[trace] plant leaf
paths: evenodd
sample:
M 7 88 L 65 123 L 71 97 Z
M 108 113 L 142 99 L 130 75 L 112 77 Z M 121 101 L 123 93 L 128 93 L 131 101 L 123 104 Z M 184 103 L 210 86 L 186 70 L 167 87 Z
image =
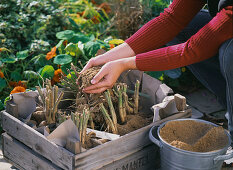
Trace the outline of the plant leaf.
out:
M 37 79 L 39 77 L 38 73 L 35 72 L 31 70 L 27 70 L 29 71 L 24 71 L 23 73 L 25 78 L 29 80 L 33 79 Z
M 78 44 L 69 43 L 66 47 L 66 49 L 65 47 L 66 52 L 72 56 L 80 56 L 82 53 L 83 52 L 79 49 Z
M 4 90 L 2 89 L 5 88 L 7 86 L 6 83 L 5 79 L 0 78 L 0 91 Z
M 22 80 L 22 76 L 21 75 L 18 71 L 13 71 L 15 72 L 11 72 L 11 76 L 10 76 L 13 81 L 18 81 Z
M 51 64 L 51 60 L 46 60 L 45 56 L 46 57 L 44 54 L 40 54 L 40 55 L 34 57 L 32 60 L 36 60 L 34 62 L 35 65 L 43 66 Z
M 75 44 L 79 42 L 80 41 L 83 43 L 90 42 L 88 41 L 93 41 L 93 37 L 90 37 L 83 34 L 75 34 L 69 41 Z
M 56 33 L 56 36 L 58 39 L 67 40 L 71 39 L 74 35 L 74 31 L 70 30 L 67 30 L 63 31 Z
M 29 56 L 28 53 L 30 52 L 28 50 L 25 50 L 23 51 L 18 52 L 17 51 L 16 56 L 19 60 L 23 60 Z
M 52 79 L 54 75 L 54 71 L 55 71 L 53 67 L 54 66 L 48 65 L 45 66 L 41 69 L 40 74 L 44 79 L 47 78 L 51 79 L 51 77 Z
M 16 59 L 15 56 L 13 54 L 9 56 L 2 59 L 2 62 L 5 63 L 15 63 L 17 61 L 17 57 Z
M 90 57 L 94 57 L 97 52 L 101 47 L 100 43 L 96 42 L 86 42 L 88 43 L 84 44 L 84 51 L 86 56 Z
M 62 55 L 57 55 L 54 59 L 53 63 L 56 64 L 62 65 L 67 64 L 71 62 L 72 62 L 72 57 L 70 55 L 64 54 L 60 54 Z

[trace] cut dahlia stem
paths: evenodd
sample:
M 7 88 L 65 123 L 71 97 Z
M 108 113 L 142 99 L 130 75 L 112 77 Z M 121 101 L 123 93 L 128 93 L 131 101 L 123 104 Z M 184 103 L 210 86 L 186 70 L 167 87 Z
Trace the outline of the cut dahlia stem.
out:
M 122 104 L 123 110 L 122 108 L 124 118 L 126 122 L 126 101 L 124 99 L 124 83 L 121 83 L 120 86 L 120 90 L 122 94 Z
M 45 101 L 45 104 L 46 109 L 45 112 L 46 110 L 45 115 L 47 123 L 49 123 L 49 99 L 47 96 L 45 99 L 46 103 Z
M 116 130 L 117 128 L 117 118 L 115 110 L 112 102 L 110 93 L 109 89 L 104 93 L 105 95 L 105 97 L 108 103 L 110 111 L 112 118 L 113 123 L 115 127 Z
M 55 100 L 55 104 L 53 108 L 53 119 L 55 123 L 56 114 L 58 109 L 58 105 L 63 97 L 64 96 L 64 92 L 62 91 L 59 95 L 56 101 Z
M 36 88 L 42 101 L 43 106 L 45 109 L 45 97 L 40 87 L 38 86 L 36 86 Z
M 85 112 L 83 124 L 82 137 L 82 144 L 84 144 L 86 140 L 86 131 L 89 118 L 90 113 L 88 109 L 86 108 L 85 107 L 83 111 Z
M 119 115 L 122 123 L 125 123 L 125 118 L 124 112 L 123 108 L 124 110 L 123 105 L 123 98 L 122 94 L 121 87 L 120 85 L 117 85 L 116 92 L 117 92 L 118 100 L 118 105 Z
M 129 106 L 129 104 L 127 92 L 127 86 L 125 83 L 123 86 L 123 97 L 126 109 L 128 112 L 128 113 L 133 114 L 134 111 L 132 107 Z
M 91 129 L 94 129 L 95 127 L 93 119 L 92 114 L 90 114 L 89 118 Z
M 79 125 L 79 129 L 80 141 L 82 141 L 82 134 L 83 124 L 84 114 L 86 113 L 82 112 L 84 113 L 80 114 L 80 120 Z
M 104 117 L 106 124 L 111 128 L 112 132 L 112 133 L 117 134 L 117 130 L 116 130 L 112 120 L 111 119 L 106 109 L 103 104 L 104 103 L 100 103 L 100 105 L 99 103 L 100 109 Z
M 138 113 L 139 99 L 139 92 L 140 82 L 138 79 L 135 84 L 134 100 L 134 113 L 137 114 Z
M 80 115 L 77 111 L 75 114 L 75 123 L 78 129 L 79 129 L 80 117 Z

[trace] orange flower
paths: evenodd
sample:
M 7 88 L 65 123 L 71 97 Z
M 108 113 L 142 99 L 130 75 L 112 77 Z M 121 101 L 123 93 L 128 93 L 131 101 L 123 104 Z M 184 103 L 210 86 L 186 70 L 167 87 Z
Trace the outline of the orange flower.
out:
M 112 49 L 116 46 L 113 44 L 108 44 L 110 45 L 110 49 Z
M 55 82 L 60 82 L 60 80 L 62 73 L 63 73 L 61 69 L 56 69 L 58 70 L 55 70 L 53 79 L 51 79 Z
M 107 14 L 111 12 L 111 9 L 108 3 L 105 2 L 101 4 L 100 3 L 99 8 L 105 9 L 104 10 Z
M 99 16 L 95 16 L 90 19 L 95 23 L 93 24 L 97 24 L 100 23 Z
M 10 94 L 16 93 L 25 92 L 26 90 L 24 87 L 20 86 L 16 86 L 11 92 Z
M 9 81 L 9 85 L 12 87 L 15 87 L 20 86 L 26 88 L 27 88 L 26 83 L 25 81 L 13 82 L 15 81 Z
M 56 56 L 56 46 L 52 48 L 50 52 L 47 53 L 46 58 L 48 60 L 49 60 Z
M 0 69 L 0 78 L 4 78 L 4 74 Z
M 78 17 L 83 16 L 85 11 L 81 11 L 83 12 L 77 12 L 77 17 L 80 18 Z

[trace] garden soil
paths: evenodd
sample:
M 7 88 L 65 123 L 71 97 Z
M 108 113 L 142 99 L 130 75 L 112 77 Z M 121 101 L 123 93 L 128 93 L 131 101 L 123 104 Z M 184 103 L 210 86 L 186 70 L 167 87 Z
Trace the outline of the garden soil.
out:
M 172 121 L 167 123 L 160 131 L 160 135 L 165 141 L 173 146 L 184 150 L 196 152 L 208 152 L 218 150 L 224 148 L 228 143 L 228 138 L 224 130 L 221 126 L 215 127 L 212 125 L 207 124 L 191 120 L 187 120 L 183 121 Z

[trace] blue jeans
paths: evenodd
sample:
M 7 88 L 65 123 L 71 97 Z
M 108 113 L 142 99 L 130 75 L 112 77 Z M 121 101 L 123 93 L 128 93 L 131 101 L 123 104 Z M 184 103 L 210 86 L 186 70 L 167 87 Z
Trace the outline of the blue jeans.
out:
M 187 66 L 190 70 L 200 82 L 214 94 L 216 95 L 219 102 L 221 104 L 227 109 L 228 113 L 228 127 L 233 139 L 233 80 L 233 39 L 229 39 L 220 46 L 219 51 L 217 55 L 210 58 L 201 62 L 197 63 Z M 185 42 L 201 28 L 206 24 L 212 19 L 207 10 L 201 10 L 194 18 L 184 30 L 183 30 L 170 42 L 166 45 L 172 45 Z

